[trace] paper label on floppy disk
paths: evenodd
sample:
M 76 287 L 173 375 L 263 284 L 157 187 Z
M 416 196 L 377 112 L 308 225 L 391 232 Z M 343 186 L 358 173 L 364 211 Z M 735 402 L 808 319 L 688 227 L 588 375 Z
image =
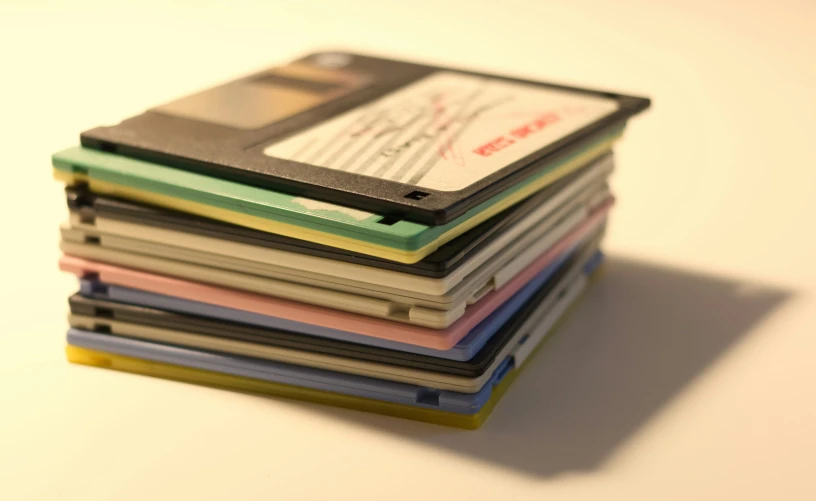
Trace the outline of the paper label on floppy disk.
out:
M 438 72 L 371 102 L 351 110 L 266 147 L 265 155 L 440 191 L 460 190 L 617 110 L 619 104 L 613 99 L 488 78 L 445 72 Z

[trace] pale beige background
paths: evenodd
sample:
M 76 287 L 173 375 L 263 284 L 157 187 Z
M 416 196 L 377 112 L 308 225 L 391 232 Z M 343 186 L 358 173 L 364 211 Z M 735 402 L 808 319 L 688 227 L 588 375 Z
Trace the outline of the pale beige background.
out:
M 128 7 L 111 2 L 6 2 L 0 6 L 0 139 L 4 169 L 0 363 L 0 499 L 199 499 L 379 499 L 568 500 L 815 499 L 816 272 L 813 219 L 816 215 L 816 1 L 620 1 L 479 1 L 264 2 L 142 1 Z M 68 365 L 62 355 L 67 297 L 75 281 L 56 272 L 57 225 L 64 216 L 60 187 L 49 179 L 49 153 L 76 143 L 80 130 L 135 114 L 148 107 L 312 49 L 335 46 L 651 95 L 654 109 L 634 122 L 619 150 L 620 168 L 613 183 L 620 198 L 609 240 L 609 273 L 560 338 L 530 366 L 482 431 L 467 432 L 288 401 L 256 397 Z

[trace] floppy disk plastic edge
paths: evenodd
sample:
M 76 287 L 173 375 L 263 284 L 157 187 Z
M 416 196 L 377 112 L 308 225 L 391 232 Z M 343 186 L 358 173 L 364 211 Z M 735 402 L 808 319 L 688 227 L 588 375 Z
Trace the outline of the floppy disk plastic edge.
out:
M 423 227 L 405 222 L 390 224 L 372 223 L 360 234 L 361 222 L 351 223 L 343 222 L 343 228 L 356 230 L 348 233 L 326 225 L 336 223 L 324 215 L 308 221 L 280 222 L 267 218 L 272 215 L 270 208 L 261 204 L 254 208 L 250 199 L 245 196 L 237 196 L 237 205 L 217 206 L 212 204 L 221 203 L 226 190 L 220 187 L 218 196 L 208 195 L 206 204 L 144 189 L 132 175 L 119 183 L 95 179 L 89 165 L 77 166 L 78 160 L 71 158 L 79 152 L 67 151 L 53 155 L 54 177 L 68 184 L 87 183 L 93 191 L 194 214 L 247 227 L 405 263 L 415 263 L 432 253 L 443 244 L 518 203 L 555 181 L 603 156 L 610 148 L 616 137 L 571 158 L 564 164 L 507 191 L 494 203 L 480 206 L 454 222 L 435 227 Z M 188 189 L 196 183 L 206 184 L 206 180 L 196 179 L 180 182 Z
M 602 226 L 605 219 L 605 211 L 600 211 L 539 257 L 529 266 L 500 289 L 490 292 L 480 301 L 467 310 L 465 314 L 450 326 L 443 329 L 434 329 L 328 309 L 306 304 L 179 279 L 67 256 L 60 260 L 61 269 L 80 275 L 95 274 L 104 282 L 161 293 L 173 291 L 173 295 L 187 299 L 213 302 L 215 298 L 221 305 L 236 306 L 240 309 L 255 309 L 259 312 L 275 311 L 277 316 L 291 321 L 300 322 L 336 329 L 340 324 L 345 329 L 360 334 L 444 350 L 450 349 L 480 322 L 547 267 L 557 261 L 559 256 L 578 245 L 580 241 Z
M 570 250 L 482 321 L 453 347 L 446 351 L 356 334 L 345 331 L 302 323 L 290 322 L 271 316 L 242 309 L 174 297 L 103 282 L 97 276 L 81 279 L 81 293 L 87 296 L 201 317 L 279 331 L 291 331 L 313 342 L 336 341 L 363 347 L 390 350 L 394 357 L 403 352 L 413 360 L 418 356 L 450 361 L 455 364 L 478 363 L 487 348 L 492 346 L 504 325 L 527 306 L 530 300 L 547 294 L 552 284 L 571 269 L 582 255 L 578 250 Z M 585 248 L 596 247 L 602 235 L 599 231 L 593 240 L 594 244 L 585 243 Z
M 68 332 L 68 343 L 76 346 L 159 362 L 288 384 L 370 398 L 455 412 L 470 414 L 478 411 L 489 399 L 493 389 L 514 367 L 514 357 L 508 357 L 499 363 L 489 379 L 476 393 L 463 393 L 383 380 L 343 373 L 239 356 L 114 336 L 70 328 Z M 551 317 L 536 325 L 533 321 L 542 319 L 542 315 L 535 315 L 522 326 L 531 330 L 525 341 L 538 342 L 567 308 L 559 308 Z M 557 294 L 565 298 L 567 293 L 573 301 L 585 284 L 583 279 L 563 287 Z M 579 278 L 585 275 L 586 271 L 583 266 Z
M 592 208 L 604 204 L 604 197 L 591 197 L 556 212 L 547 221 L 513 242 L 443 296 L 436 296 L 356 281 L 352 282 L 319 275 L 323 280 L 280 271 L 276 263 L 271 265 L 210 252 L 219 247 L 220 242 L 213 239 L 202 240 L 185 243 L 183 234 L 164 231 L 150 238 L 150 227 L 130 228 L 140 239 L 111 235 L 81 224 L 60 227 L 63 241 L 83 247 L 63 246 L 68 253 L 115 264 L 122 264 L 159 273 L 167 273 L 168 260 L 178 264 L 173 265 L 174 275 L 191 277 L 179 268 L 189 266 L 190 270 L 202 266 L 208 269 L 190 273 L 199 280 L 281 297 L 386 318 L 390 312 L 407 312 L 408 319 L 423 319 L 429 326 L 448 325 L 463 314 L 467 306 L 474 304 L 487 293 L 501 287 L 584 220 Z M 248 286 L 235 286 L 219 277 L 235 273 L 234 280 L 247 282 Z M 339 294 L 348 295 L 348 300 L 338 302 Z M 349 309 L 347 303 L 362 309 Z M 371 308 L 375 304 L 383 305 L 381 309 Z M 147 235 L 150 240 L 142 240 Z
M 407 273 L 416 280 L 423 278 L 430 281 L 444 280 L 466 264 L 474 266 L 523 232 L 528 222 L 544 209 L 558 205 L 558 198 L 569 199 L 610 173 L 614 164 L 611 153 L 607 158 L 584 167 L 554 183 L 522 202 L 506 210 L 442 245 L 430 255 L 415 264 L 406 264 L 333 248 L 315 243 L 260 231 L 198 216 L 109 197 L 91 192 L 87 187 L 67 186 L 65 192 L 72 219 L 99 226 L 99 229 L 113 232 L 115 228 L 103 227 L 106 222 L 121 222 L 151 226 L 155 228 L 173 230 L 281 251 L 294 258 L 309 255 L 317 259 L 353 265 L 355 271 L 361 269 L 391 271 L 399 273 L 402 281 Z M 309 264 L 297 262 L 291 265 L 296 268 L 308 268 Z M 389 280 L 387 273 L 382 280 Z M 447 290 L 440 288 L 440 294 Z
M 206 249 L 206 253 L 248 261 L 245 265 L 259 268 L 254 273 L 297 282 L 318 284 L 328 282 L 346 286 L 398 294 L 393 284 L 400 283 L 400 290 L 431 296 L 441 296 L 488 266 L 499 266 L 499 261 L 507 261 L 510 244 L 521 245 L 532 241 L 556 220 L 556 215 L 571 207 L 586 203 L 591 207 L 601 202 L 601 193 L 609 194 L 603 179 L 612 169 L 612 162 L 604 162 L 575 181 L 561 193 L 530 211 L 516 223 L 488 242 L 444 278 L 434 278 L 308 255 L 231 240 L 202 235 L 179 228 L 167 228 L 151 224 L 141 224 L 134 221 L 113 219 L 86 211 L 71 211 L 71 226 L 87 232 L 95 231 L 103 238 L 121 237 L 166 245 L 171 241 L 174 252 L 176 247 L 187 249 Z M 134 241 L 123 242 L 129 250 L 138 244 Z
M 178 325 L 178 330 L 132 323 L 107 317 L 90 316 L 73 313 L 69 315 L 69 325 L 77 329 L 121 337 L 126 337 L 183 347 L 262 359 L 351 374 L 464 393 L 473 393 L 483 387 L 506 358 L 524 342 L 537 343 L 539 339 L 533 337 L 538 330 L 535 326 L 554 322 L 572 302 L 585 284 L 585 270 L 575 269 L 560 280 L 546 297 L 526 314 L 519 326 L 504 326 L 502 330 L 513 329 L 511 335 L 484 373 L 476 377 L 465 377 L 350 358 L 287 348 L 274 347 L 245 341 L 239 341 L 186 331 L 182 325 Z
M 349 396 L 246 378 L 231 376 L 219 373 L 154 362 L 66 345 L 66 357 L 72 363 L 108 369 L 228 390 L 273 397 L 288 398 L 395 417 L 466 429 L 478 429 L 484 424 L 510 386 L 528 364 L 534 354 L 545 346 L 546 342 L 541 344 L 499 382 L 486 404 L 476 413 L 469 415 L 452 413 Z M 545 341 L 553 338 L 556 332 L 562 328 L 578 307 L 579 298 L 553 328 L 553 333 L 545 337 Z M 593 273 L 592 282 L 597 280 L 603 270 L 598 269 Z

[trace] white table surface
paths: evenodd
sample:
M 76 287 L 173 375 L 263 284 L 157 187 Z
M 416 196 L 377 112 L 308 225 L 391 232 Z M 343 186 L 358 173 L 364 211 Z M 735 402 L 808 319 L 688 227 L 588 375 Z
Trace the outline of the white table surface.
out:
M 11 1 L 0 5 L 0 140 L 4 169 L 0 365 L 0 499 L 120 500 L 171 499 L 367 499 L 568 500 L 816 499 L 816 390 L 816 275 L 814 235 L 816 199 L 816 2 L 609 1 L 451 2 L 200 2 L 140 1 L 129 7 L 107 2 Z M 652 110 L 634 121 L 618 151 L 619 169 L 613 180 L 619 200 L 608 241 L 608 274 L 550 348 L 537 356 L 482 430 L 470 432 L 309 404 L 240 394 L 68 364 L 63 358 L 66 298 L 76 287 L 74 279 L 56 271 L 58 224 L 66 216 L 60 186 L 50 178 L 49 154 L 77 143 L 79 131 L 139 113 L 145 108 L 317 48 L 344 48 L 648 95 L 655 99 Z

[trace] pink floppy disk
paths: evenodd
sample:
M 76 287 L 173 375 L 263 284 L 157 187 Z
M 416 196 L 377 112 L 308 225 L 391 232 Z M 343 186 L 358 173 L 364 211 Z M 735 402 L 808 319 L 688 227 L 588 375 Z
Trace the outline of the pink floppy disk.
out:
M 601 226 L 613 203 L 611 199 L 592 212 L 588 218 L 530 264 L 502 287 L 489 293 L 476 303 L 467 308 L 464 315 L 447 328 L 438 330 L 371 317 L 283 299 L 144 272 L 67 255 L 62 257 L 59 263 L 60 269 L 81 276 L 95 275 L 102 282 L 250 312 L 333 329 L 340 329 L 352 333 L 440 350 L 450 350 L 477 325 L 559 257 Z

